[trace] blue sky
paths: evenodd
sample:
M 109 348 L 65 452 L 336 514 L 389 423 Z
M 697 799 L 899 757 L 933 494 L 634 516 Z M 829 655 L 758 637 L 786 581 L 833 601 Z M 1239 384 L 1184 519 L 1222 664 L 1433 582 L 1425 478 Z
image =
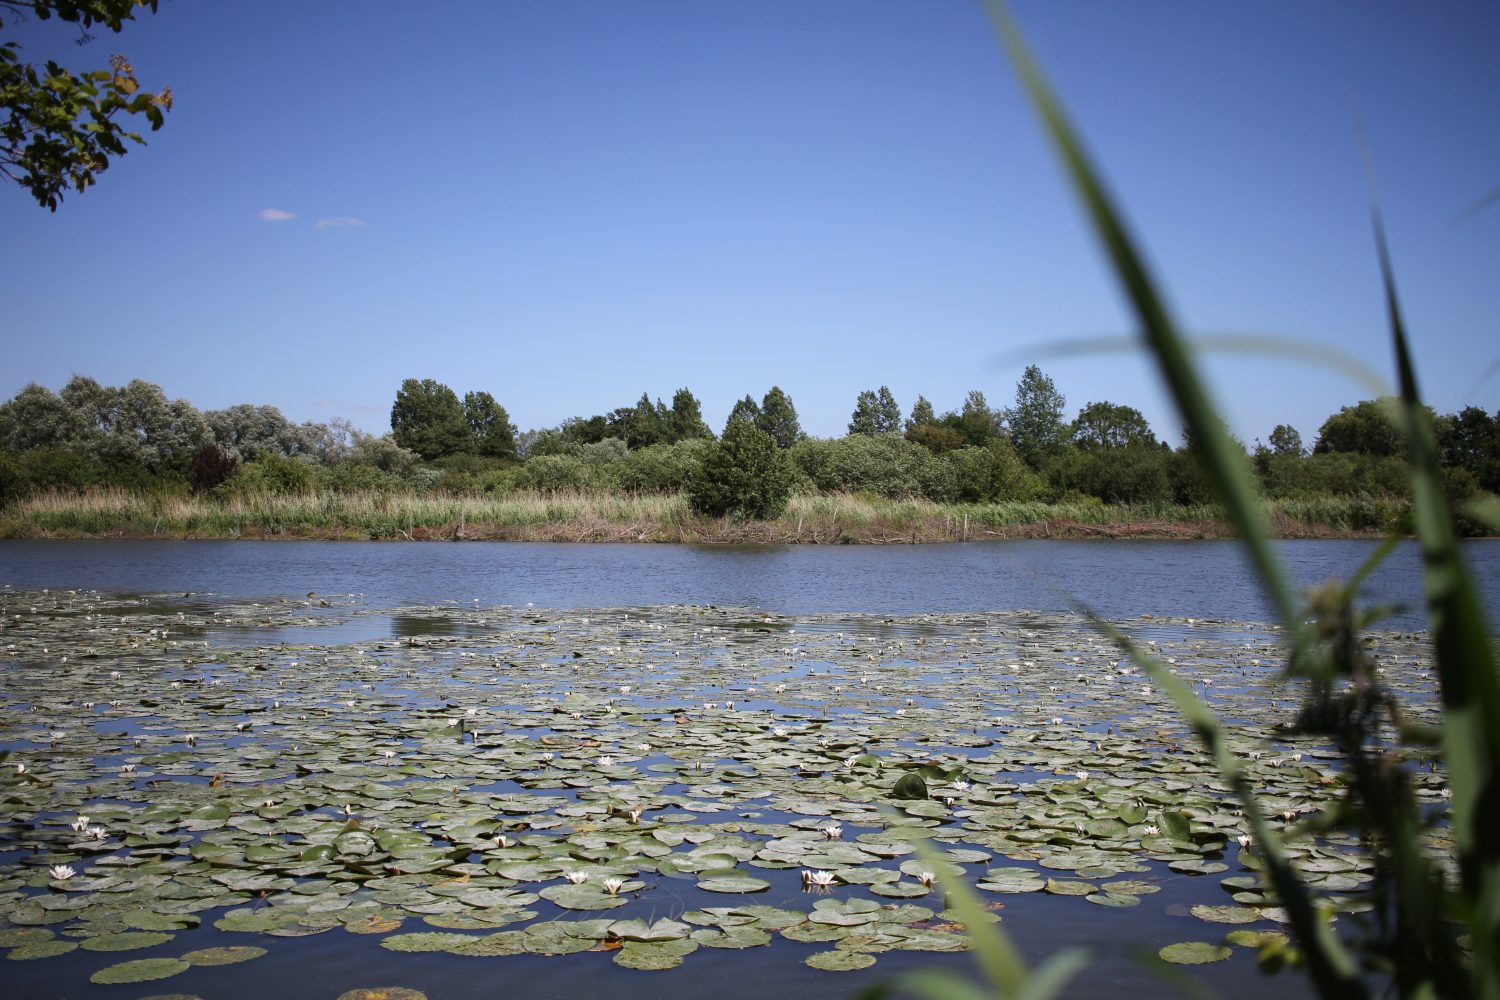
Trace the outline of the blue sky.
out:
M 51 215 L 16 187 L 0 188 L 0 398 L 34 380 L 57 389 L 75 372 L 115 385 L 142 377 L 206 410 L 243 402 L 276 404 L 293 420 L 345 418 L 384 432 L 396 387 L 408 376 L 493 392 L 520 427 L 543 427 L 690 386 L 717 430 L 735 399 L 781 385 L 813 435 L 842 435 L 859 391 L 887 384 L 906 410 L 921 392 L 942 412 L 979 387 L 994 405 L 1010 402 L 1023 367 L 1038 362 L 1076 409 L 1101 398 L 1140 407 L 1160 435 L 1177 443 L 1179 422 L 1139 353 L 1055 354 L 1059 343 L 1133 331 L 1121 299 L 979 7 L 968 0 L 672 0 L 449 3 L 162 0 L 160 12 L 80 49 L 55 21 L 5 30 L 34 61 L 53 56 L 77 68 L 126 53 L 149 89 L 170 84 L 178 101 L 164 128 Z M 1464 213 L 1500 186 L 1500 9 L 1488 3 L 1017 0 L 1014 11 L 1129 215 L 1183 322 L 1195 333 L 1273 333 L 1352 353 L 1385 374 L 1391 368 L 1352 107 L 1364 116 L 1425 391 L 1440 413 L 1471 403 L 1500 410 L 1500 378 L 1484 371 L 1500 354 L 1500 208 Z M 1230 425 L 1248 441 L 1288 421 L 1310 442 L 1326 415 L 1372 393 L 1339 370 L 1269 355 L 1216 355 L 1209 362 Z

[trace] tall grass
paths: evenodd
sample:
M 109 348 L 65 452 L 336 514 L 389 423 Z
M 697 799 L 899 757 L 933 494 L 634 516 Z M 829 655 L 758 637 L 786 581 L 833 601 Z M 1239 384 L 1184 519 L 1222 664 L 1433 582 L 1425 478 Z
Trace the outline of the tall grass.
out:
M 1398 421 L 1409 450 L 1413 523 L 1424 558 L 1429 620 L 1443 714 L 1440 743 L 1452 799 L 1448 820 L 1457 854 L 1459 882 L 1448 882 L 1423 841 L 1424 819 L 1393 743 L 1426 738 L 1403 727 L 1398 705 L 1362 652 L 1352 605 L 1357 584 L 1394 546 L 1383 546 L 1348 584 L 1316 596 L 1305 608 L 1276 560 L 1269 519 L 1199 377 L 1191 352 L 1111 198 L 1001 0 L 984 0 L 987 12 L 1064 166 L 1133 309 L 1144 342 L 1200 448 L 1200 457 L 1281 621 L 1290 677 L 1302 683 L 1306 694 L 1298 728 L 1327 737 L 1341 753 L 1346 774 L 1342 791 L 1331 791 L 1323 811 L 1326 828 L 1357 834 L 1375 857 L 1374 916 L 1343 937 L 1333 931 L 1331 913 L 1304 881 L 1234 756 L 1210 708 L 1157 657 L 1102 620 L 1097 622 L 1170 695 L 1243 806 L 1270 891 L 1281 901 L 1300 950 L 1302 966 L 1322 996 L 1341 999 L 1369 996 L 1373 984 L 1405 997 L 1450 996 L 1500 998 L 1500 681 L 1491 637 L 1458 549 L 1443 491 L 1435 440 L 1420 398 L 1378 205 L 1371 211 L 1400 389 Z M 998 928 L 974 933 L 982 971 L 998 996 L 1047 996 L 1062 987 L 1054 967 L 1028 974 Z M 945 1000 L 975 997 L 973 987 L 924 976 L 908 983 L 919 994 Z
M 279 537 L 406 539 L 429 538 L 566 540 L 850 542 L 938 542 L 1017 537 L 1147 536 L 1162 537 L 1222 536 L 1232 533 L 1223 508 L 1217 505 L 1107 504 L 1095 500 L 941 504 L 918 498 L 894 499 L 864 494 L 812 494 L 793 497 L 779 519 L 764 523 L 704 518 L 692 512 L 685 494 L 641 494 L 585 492 L 460 495 L 367 492 L 253 493 L 227 497 L 140 493 L 108 489 L 83 493 L 43 493 L 18 501 L 0 513 L 0 537 L 137 536 L 218 538 Z M 1304 500 L 1259 501 L 1280 535 L 1294 537 L 1389 530 L 1410 520 L 1410 504 L 1398 498 L 1327 497 Z

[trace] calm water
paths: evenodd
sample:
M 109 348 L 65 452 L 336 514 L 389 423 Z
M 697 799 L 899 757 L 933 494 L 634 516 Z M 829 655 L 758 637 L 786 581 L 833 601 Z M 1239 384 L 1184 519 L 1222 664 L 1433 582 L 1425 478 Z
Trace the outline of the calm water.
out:
M 144 593 L 205 592 L 235 598 L 360 593 L 377 606 L 454 602 L 568 608 L 693 604 L 748 606 L 789 614 L 832 612 L 888 614 L 1021 609 L 1066 610 L 1073 598 L 1110 617 L 1153 615 L 1265 620 L 1271 616 L 1236 543 L 1225 541 L 1020 541 L 924 546 L 700 546 L 623 544 L 169 541 L 0 541 L 0 583 L 16 588 L 71 587 Z M 1366 600 L 1396 606 L 1388 625 L 1414 629 L 1423 625 L 1419 554 L 1409 542 L 1394 553 L 1368 583 Z M 1286 541 L 1279 546 L 1287 567 L 1304 586 L 1351 574 L 1374 548 L 1372 541 Z M 1487 540 L 1464 548 L 1492 622 L 1500 617 L 1500 543 Z

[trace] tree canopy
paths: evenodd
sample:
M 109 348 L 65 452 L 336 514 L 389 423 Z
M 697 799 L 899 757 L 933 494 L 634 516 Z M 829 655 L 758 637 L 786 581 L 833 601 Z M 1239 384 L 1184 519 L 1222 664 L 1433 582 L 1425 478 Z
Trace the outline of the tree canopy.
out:
M 1035 364 L 1027 367 L 1016 388 L 1015 405 L 1007 415 L 1011 442 L 1022 457 L 1035 468 L 1044 456 L 1056 450 L 1065 441 L 1066 429 L 1063 420 L 1065 399 L 1052 382 Z
M 391 427 L 396 443 L 428 460 L 468 451 L 471 443 L 470 427 L 462 405 L 452 389 L 432 379 L 406 379 L 398 391 L 391 412 Z
M 760 411 L 755 420 L 756 425 L 774 438 L 778 446 L 784 449 L 790 447 L 803 437 L 795 407 L 790 397 L 778 387 L 774 386 L 764 396 L 760 405 Z
M 1135 408 L 1106 402 L 1091 402 L 1082 408 L 1071 427 L 1071 441 L 1083 450 L 1135 447 L 1156 447 L 1158 442 L 1143 414 Z
M 169 87 L 153 93 L 141 90 L 134 68 L 124 55 L 112 55 L 107 68 L 75 73 L 50 60 L 41 68 L 22 61 L 20 46 L 13 41 L 0 44 L 0 175 L 28 190 L 39 204 L 55 212 L 69 187 L 83 193 L 109 165 L 111 157 L 125 156 L 128 142 L 145 145 L 140 133 L 127 129 L 120 119 L 141 115 L 153 131 L 161 128 L 174 99 Z M 158 0 L 0 0 L 0 30 L 27 12 L 43 22 L 53 18 L 79 26 L 80 42 L 89 41 L 88 29 L 100 24 L 116 33 L 142 9 L 157 10 Z
M 848 427 L 849 434 L 870 435 L 901 432 L 901 413 L 900 408 L 887 386 L 882 386 L 876 391 L 867 390 L 860 393 Z

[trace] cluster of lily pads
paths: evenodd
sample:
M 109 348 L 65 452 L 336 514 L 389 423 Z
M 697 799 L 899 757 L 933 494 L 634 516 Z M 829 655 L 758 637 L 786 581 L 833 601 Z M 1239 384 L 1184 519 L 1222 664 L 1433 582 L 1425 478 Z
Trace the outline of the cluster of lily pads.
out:
M 1256 925 L 1161 949 L 1169 962 L 1219 961 L 1237 944 L 1272 954 L 1285 944 L 1277 900 L 1261 883 L 1239 808 L 1166 699 L 1107 641 L 1076 617 L 1032 614 L 798 617 L 694 607 L 572 612 L 450 606 L 400 609 L 401 618 L 432 625 L 393 635 L 390 614 L 345 598 L 274 604 L 61 592 L 0 592 L 0 802 L 0 943 L 11 961 L 153 948 L 151 956 L 97 968 L 95 983 L 138 982 L 265 955 L 276 939 L 334 932 L 372 936 L 387 953 L 436 952 L 469 957 L 605 952 L 627 969 L 672 969 L 697 950 L 776 947 L 779 940 L 828 945 L 804 957 L 812 969 L 858 970 L 886 951 L 962 951 L 968 943 L 912 839 L 927 839 L 995 904 L 1014 893 L 1038 893 L 1116 908 L 1138 907 L 1169 879 L 1210 877 L 1193 915 L 1208 925 Z M 1298 692 L 1279 688 L 1276 635 L 1256 626 L 1155 619 L 1124 623 L 1213 703 L 1277 823 L 1290 828 L 1314 816 L 1342 779 L 1328 748 L 1290 733 Z M 1356 842 L 1335 835 L 1294 840 L 1297 864 L 1340 913 L 1364 910 L 1372 863 Z M 1413 721 L 1437 721 L 1423 637 L 1373 632 L 1373 655 Z M 1443 774 L 1411 764 L 1423 801 L 1442 808 Z M 348 636 L 339 643 L 278 642 L 288 628 Z M 1449 854 L 1440 826 L 1429 848 Z

